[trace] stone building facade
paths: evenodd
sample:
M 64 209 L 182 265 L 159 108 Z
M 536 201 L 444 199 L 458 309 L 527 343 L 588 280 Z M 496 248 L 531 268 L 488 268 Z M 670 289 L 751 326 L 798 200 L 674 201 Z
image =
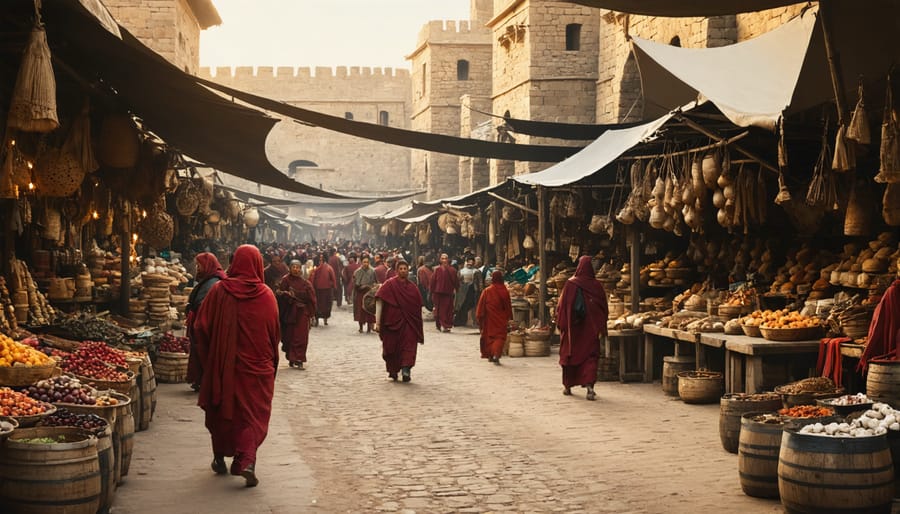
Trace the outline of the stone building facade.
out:
M 186 72 L 196 74 L 199 69 L 199 54 L 200 32 L 212 26 L 223 23 L 211 0 L 104 0 L 105 5 L 116 20 L 143 43 Z
M 689 48 L 707 48 L 723 46 L 753 38 L 780 26 L 799 14 L 806 4 L 799 4 L 786 7 L 751 13 L 705 18 L 670 18 L 629 15 L 603 10 L 601 23 L 598 68 L 596 116 L 597 123 L 612 123 L 642 120 L 643 109 L 640 76 L 627 39 L 628 35 Z
M 353 67 L 319 68 L 258 67 L 217 68 L 214 75 L 208 67 L 200 69 L 200 76 L 231 87 L 307 109 L 360 121 L 400 128 L 409 128 L 411 83 L 409 71 L 405 70 Z M 410 182 L 410 149 L 360 138 L 285 120 L 275 125 L 266 143 L 267 156 L 274 166 L 301 182 L 333 191 L 368 194 L 413 189 L 416 184 Z
M 463 21 L 431 21 L 420 29 L 416 48 L 407 57 L 411 66 L 412 100 L 411 126 L 413 130 L 456 136 L 461 134 L 461 98 L 464 94 L 474 98 L 487 98 L 491 90 L 491 44 L 489 31 L 484 27 L 489 11 L 490 0 L 471 0 L 472 19 Z M 470 177 L 461 177 L 460 160 L 458 156 L 418 150 L 412 150 L 412 182 L 428 190 L 428 199 L 454 196 L 471 187 Z
M 493 50 L 492 55 L 493 80 L 492 97 L 493 113 L 502 114 L 508 112 L 512 117 L 540 121 L 579 123 L 594 123 L 595 115 L 600 23 L 600 10 L 570 3 L 545 0 L 497 0 L 494 5 L 494 17 L 487 23 L 492 33 Z M 518 162 L 492 160 L 490 166 L 490 183 L 495 184 L 512 175 L 538 171 L 547 167 L 550 163 Z M 560 141 L 516 135 L 516 144 L 568 144 Z

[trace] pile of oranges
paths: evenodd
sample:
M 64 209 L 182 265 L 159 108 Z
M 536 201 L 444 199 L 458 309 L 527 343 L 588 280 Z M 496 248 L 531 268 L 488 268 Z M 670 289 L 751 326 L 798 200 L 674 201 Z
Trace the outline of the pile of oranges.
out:
M 20 365 L 28 367 L 39 366 L 46 366 L 55 362 L 43 353 L 28 346 L 17 342 L 4 335 L 0 334 L 0 367 L 10 367 L 16 365 Z
M 756 311 L 742 319 L 743 324 L 751 326 L 759 326 L 764 328 L 785 329 L 804 328 L 817 327 L 821 326 L 821 320 L 813 316 L 806 316 L 801 314 L 797 311 L 792 311 L 786 309 L 774 310 Z
M 26 395 L 15 391 L 9 388 L 3 387 L 0 390 L 0 415 L 5 416 L 31 416 L 43 413 L 47 410 L 46 404 L 33 399 Z

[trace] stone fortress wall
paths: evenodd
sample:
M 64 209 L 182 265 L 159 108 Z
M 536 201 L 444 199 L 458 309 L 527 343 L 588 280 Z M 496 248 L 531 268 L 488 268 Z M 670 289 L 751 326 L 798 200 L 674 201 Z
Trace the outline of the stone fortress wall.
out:
M 341 67 L 334 68 L 244 67 L 215 69 L 201 68 L 199 75 L 227 86 L 324 113 L 370 123 L 386 122 L 390 127 L 409 128 L 411 83 L 409 72 L 403 69 L 356 67 Z M 404 190 L 414 187 L 409 181 L 410 149 L 303 125 L 287 120 L 276 125 L 267 142 L 267 155 L 274 166 L 285 172 L 291 172 L 293 162 L 304 161 L 315 163 L 318 167 L 293 167 L 296 171 L 295 178 L 302 182 L 336 191 L 358 193 Z

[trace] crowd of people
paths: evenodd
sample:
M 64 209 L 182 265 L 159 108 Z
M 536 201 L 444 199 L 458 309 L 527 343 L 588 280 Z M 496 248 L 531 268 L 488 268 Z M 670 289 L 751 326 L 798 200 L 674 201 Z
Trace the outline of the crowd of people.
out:
M 512 304 L 504 270 L 482 265 L 481 258 L 466 252 L 452 260 L 449 254 L 430 250 L 417 258 L 415 271 L 408 251 L 371 248 L 364 244 L 347 243 L 319 245 L 242 245 L 230 257 L 226 271 L 211 251 L 196 255 L 196 283 L 188 302 L 186 330 L 192 345 L 188 380 L 199 393 L 198 405 L 204 409 L 213 447 L 213 472 L 243 476 L 249 488 L 259 483 L 255 473 L 256 451 L 266 437 L 279 358 L 279 346 L 291 368 L 304 370 L 311 329 L 330 320 L 333 303 L 352 305 L 359 332 L 378 334 L 382 344 L 382 354 L 389 380 L 411 382 L 419 344 L 425 344 L 423 310 L 432 312 L 437 333 L 449 333 L 454 326 L 473 325 L 479 327 L 481 357 L 499 366 L 512 317 Z M 560 298 L 557 316 L 560 339 L 559 361 L 562 368 L 563 394 L 572 395 L 572 387 L 585 386 L 587 399 L 593 401 L 601 337 L 606 335 L 607 301 L 602 285 L 595 280 L 591 257 L 580 257 L 575 275 L 566 283 Z M 225 464 L 225 457 L 233 458 L 230 468 Z

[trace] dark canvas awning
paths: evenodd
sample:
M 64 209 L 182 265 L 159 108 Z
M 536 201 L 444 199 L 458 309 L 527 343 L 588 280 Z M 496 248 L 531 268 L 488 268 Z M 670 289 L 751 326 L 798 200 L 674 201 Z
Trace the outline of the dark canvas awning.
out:
M 579 124 L 528 120 L 505 118 L 505 123 L 513 132 L 530 136 L 582 141 L 593 140 L 599 137 L 608 130 L 627 128 L 638 125 L 640 122 L 617 124 Z
M 120 25 L 121 39 L 105 28 L 95 16 L 77 0 L 56 0 L 43 3 L 42 14 L 54 58 L 66 69 L 73 70 L 88 83 L 99 81 L 115 94 L 115 99 L 145 122 L 146 126 L 172 147 L 206 164 L 244 178 L 288 191 L 316 196 L 339 198 L 343 196 L 294 181 L 270 164 L 265 154 L 265 141 L 276 120 L 259 111 L 237 105 L 197 84 L 193 77 L 182 71 L 145 46 Z M 3 1 L 0 10 L 14 17 L 33 2 Z
M 790 0 L 564 0 L 573 3 L 598 8 L 607 9 L 620 12 L 652 16 L 673 17 L 706 17 L 757 11 L 799 3 L 807 3 Z

